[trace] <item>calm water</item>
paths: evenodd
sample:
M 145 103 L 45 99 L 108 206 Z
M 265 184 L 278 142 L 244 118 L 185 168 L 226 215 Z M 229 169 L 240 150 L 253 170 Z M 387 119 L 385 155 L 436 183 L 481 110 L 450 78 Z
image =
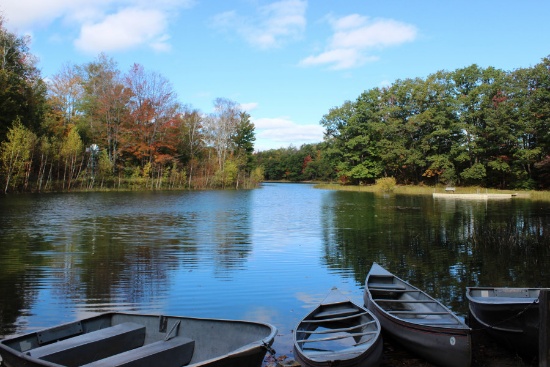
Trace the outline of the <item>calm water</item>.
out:
M 393 272 L 431 293 L 461 315 L 467 314 L 464 287 L 474 285 L 524 286 L 550 286 L 550 204 L 518 199 L 490 202 L 435 200 L 429 196 L 389 196 L 320 190 L 303 184 L 264 184 L 260 189 L 248 191 L 101 193 L 80 193 L 7 196 L 0 198 L 0 335 L 6 336 L 33 330 L 107 311 L 128 311 L 263 321 L 276 325 L 280 332 L 274 346 L 278 354 L 292 355 L 292 330 L 301 318 L 335 286 L 361 304 L 365 276 L 374 260 Z

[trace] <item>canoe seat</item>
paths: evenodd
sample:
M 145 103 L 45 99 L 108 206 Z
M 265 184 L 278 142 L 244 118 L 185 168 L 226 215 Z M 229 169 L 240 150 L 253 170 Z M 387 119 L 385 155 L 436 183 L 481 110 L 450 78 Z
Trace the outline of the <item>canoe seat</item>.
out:
M 175 337 L 166 341 L 163 340 L 151 343 L 138 348 L 87 364 L 81 367 L 136 367 L 151 366 L 174 367 L 180 367 L 188 364 L 191 360 L 194 351 L 195 341 L 191 339 L 183 337 Z
M 78 366 L 88 363 L 120 353 L 142 346 L 145 339 L 145 326 L 131 322 L 127 322 L 121 324 L 90 332 L 66 339 L 41 346 L 30 350 L 25 353 L 31 356 L 69 367 Z
M 369 283 L 368 286 L 369 289 L 382 290 L 405 290 L 406 288 L 404 285 L 391 283 Z
M 317 318 L 334 317 L 338 317 L 356 314 L 359 313 L 357 309 L 351 308 L 336 308 L 334 309 L 330 309 L 316 313 L 314 316 L 317 320 Z
M 502 303 L 517 304 L 523 304 L 527 305 L 534 302 L 539 298 L 530 298 L 510 297 L 506 297 L 499 296 L 495 297 L 473 297 L 474 300 L 479 303 L 496 304 Z
M 460 324 L 457 320 L 448 318 L 434 319 L 430 319 L 408 318 L 401 318 L 401 320 L 417 324 L 428 325 L 439 325 L 437 326 L 443 325 L 441 326 L 448 325 L 458 325 Z
M 343 321 L 353 319 L 361 316 L 368 315 L 368 312 L 364 311 L 366 312 L 357 312 L 346 316 L 338 315 L 332 316 L 334 317 L 315 319 L 306 319 L 302 320 L 302 323 L 320 324 L 327 323 L 332 323 L 336 321 Z

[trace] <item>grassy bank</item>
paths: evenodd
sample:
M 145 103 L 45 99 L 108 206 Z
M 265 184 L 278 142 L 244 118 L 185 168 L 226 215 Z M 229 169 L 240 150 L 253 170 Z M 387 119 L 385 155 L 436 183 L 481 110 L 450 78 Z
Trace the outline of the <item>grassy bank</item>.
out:
M 440 193 L 446 192 L 444 186 L 431 187 L 427 186 L 403 185 L 396 185 L 389 190 L 384 190 L 380 185 L 366 185 L 360 186 L 333 184 L 322 183 L 315 185 L 315 187 L 321 189 L 347 191 L 381 193 L 387 193 L 413 195 L 432 195 L 433 192 Z M 522 198 L 541 201 L 546 201 L 550 202 L 550 191 L 536 191 L 532 190 L 528 191 L 514 190 L 505 190 L 489 189 L 478 187 L 456 187 L 455 193 L 460 194 L 474 194 L 478 193 L 501 194 L 517 194 L 517 198 Z

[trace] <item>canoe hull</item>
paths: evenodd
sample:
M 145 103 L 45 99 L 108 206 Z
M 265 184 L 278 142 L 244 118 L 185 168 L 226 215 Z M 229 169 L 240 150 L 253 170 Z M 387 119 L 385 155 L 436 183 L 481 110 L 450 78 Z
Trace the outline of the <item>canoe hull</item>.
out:
M 120 324 L 138 324 L 145 327 L 144 346 L 175 337 L 193 340 L 194 346 L 192 357 L 187 366 L 198 367 L 229 367 L 233 366 L 260 367 L 268 348 L 273 343 L 276 333 L 276 328 L 268 324 L 235 320 L 205 319 L 173 316 L 148 315 L 125 313 L 106 313 L 89 318 L 18 336 L 0 341 L 0 353 L 5 367 L 57 367 L 63 365 L 32 355 L 39 355 L 38 350 L 42 347 L 59 343 L 55 340 L 67 341 L 97 332 L 101 333 Z M 78 335 L 69 335 L 71 329 L 80 328 Z M 43 341 L 43 335 L 55 335 L 48 341 Z M 154 363 L 159 367 L 165 367 L 167 363 Z
M 466 289 L 469 302 L 470 316 L 495 339 L 507 348 L 515 351 L 520 355 L 533 357 L 538 355 L 539 333 L 539 306 L 537 302 L 540 289 L 532 288 L 504 288 L 482 287 L 470 287 Z
M 427 360 L 436 365 L 443 366 L 450 366 L 463 367 L 471 365 L 471 337 L 469 332 L 457 332 L 454 330 L 441 330 L 441 328 L 432 328 L 419 326 L 411 323 L 401 322 L 394 318 L 388 317 L 386 313 L 379 311 L 377 307 L 366 305 L 379 320 L 382 326 L 383 332 L 388 334 L 394 340 L 413 353 Z
M 339 362 L 333 361 L 317 361 L 306 358 L 301 352 L 301 351 L 294 346 L 294 355 L 297 362 L 303 367 L 330 367 L 334 366 L 345 367 L 376 367 L 380 366 L 383 353 L 383 342 L 382 338 L 379 338 L 370 350 L 366 353 L 364 353 L 353 358 L 342 360 L 336 360 Z
M 386 270 L 379 265 L 374 263 L 366 279 L 364 297 L 365 306 L 379 319 L 383 331 L 394 340 L 413 353 L 436 365 L 450 367 L 470 367 L 472 358 L 471 345 L 471 330 L 467 325 L 438 301 L 434 299 L 422 291 L 397 277 Z
M 327 298 L 322 302 L 297 325 L 294 334 L 294 357 L 303 367 L 328 367 L 332 366 L 351 367 L 362 367 L 379 366 L 382 356 L 383 346 L 380 323 L 369 310 L 354 303 L 334 288 Z

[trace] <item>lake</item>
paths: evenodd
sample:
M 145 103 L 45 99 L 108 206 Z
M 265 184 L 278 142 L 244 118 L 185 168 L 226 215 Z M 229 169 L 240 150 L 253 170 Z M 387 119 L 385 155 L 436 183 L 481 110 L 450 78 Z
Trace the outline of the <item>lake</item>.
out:
M 550 287 L 550 204 L 521 199 L 478 201 L 435 199 L 430 196 L 406 196 L 322 190 L 307 184 L 266 183 L 256 190 L 224 191 L 109 192 L 11 195 L 0 198 L 0 337 L 31 331 L 107 311 L 127 311 L 262 321 L 275 325 L 279 331 L 274 347 L 278 355 L 292 356 L 292 331 L 302 317 L 314 307 L 334 285 L 356 302 L 361 303 L 365 277 L 372 263 L 377 262 L 404 279 L 427 291 L 464 317 L 467 313 L 465 287 L 478 285 Z

